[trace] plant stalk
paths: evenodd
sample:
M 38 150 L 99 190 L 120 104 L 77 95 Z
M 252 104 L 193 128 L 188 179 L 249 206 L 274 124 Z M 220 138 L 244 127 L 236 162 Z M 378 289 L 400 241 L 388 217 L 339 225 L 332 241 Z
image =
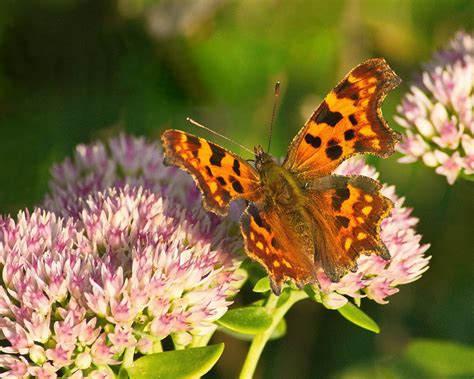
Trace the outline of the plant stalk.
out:
M 256 334 L 253 339 L 245 361 L 239 376 L 240 379 L 252 379 L 262 352 L 266 344 L 277 326 L 289 309 L 297 302 L 308 297 L 304 291 L 296 291 L 292 290 L 289 297 L 286 302 L 278 306 L 278 301 L 279 297 L 271 293 L 266 303 L 265 307 L 273 316 L 273 321 L 269 328 L 263 332 Z

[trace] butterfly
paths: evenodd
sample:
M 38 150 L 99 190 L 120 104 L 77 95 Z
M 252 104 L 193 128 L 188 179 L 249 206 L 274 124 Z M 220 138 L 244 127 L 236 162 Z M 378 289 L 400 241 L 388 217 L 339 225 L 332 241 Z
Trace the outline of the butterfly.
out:
M 291 142 L 284 162 L 280 166 L 260 145 L 254 148 L 256 162 L 254 166 L 239 156 L 205 139 L 177 130 L 166 130 L 161 137 L 164 149 L 165 164 L 178 166 L 192 175 L 203 195 L 203 204 L 206 209 L 220 215 L 227 214 L 230 202 L 241 197 L 249 203 L 239 220 L 247 255 L 262 265 L 268 273 L 273 292 L 279 295 L 285 282 L 292 281 L 301 289 L 308 284 L 317 286 L 317 273 L 321 268 L 332 281 L 336 282 L 349 271 L 357 271 L 357 258 L 362 254 L 375 254 L 387 260 L 391 257 L 380 237 L 380 222 L 389 215 L 394 204 L 380 193 L 381 185 L 369 177 L 336 175 L 332 172 L 346 159 L 357 154 L 372 154 L 384 158 L 392 154 L 401 136 L 388 126 L 382 115 L 381 105 L 387 93 L 402 81 L 382 58 L 368 60 L 352 69 L 344 78 L 325 98 Z

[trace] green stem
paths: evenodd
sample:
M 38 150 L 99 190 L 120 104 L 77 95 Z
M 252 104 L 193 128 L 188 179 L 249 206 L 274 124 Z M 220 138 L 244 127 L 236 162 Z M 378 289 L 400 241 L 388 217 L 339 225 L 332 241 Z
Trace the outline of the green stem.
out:
M 162 348 L 161 340 L 157 340 L 153 342 L 152 353 L 158 353 L 163 351 L 163 346 Z
M 263 332 L 255 335 L 252 342 L 239 377 L 241 379 L 251 379 L 253 376 L 262 352 L 265 346 L 278 324 L 290 308 L 297 302 L 307 297 L 306 293 L 302 291 L 294 291 L 292 290 L 289 297 L 286 302 L 278 306 L 278 301 L 279 297 L 271 293 L 266 304 L 265 308 L 273 314 L 273 321 L 270 327 Z
M 194 336 L 194 337 L 190 345 L 190 347 L 200 347 L 207 346 L 207 345 L 209 342 L 214 333 L 214 331 L 212 332 L 202 336 Z
M 125 349 L 124 356 L 122 366 L 125 368 L 130 367 L 133 363 L 134 359 L 135 347 L 130 347 Z

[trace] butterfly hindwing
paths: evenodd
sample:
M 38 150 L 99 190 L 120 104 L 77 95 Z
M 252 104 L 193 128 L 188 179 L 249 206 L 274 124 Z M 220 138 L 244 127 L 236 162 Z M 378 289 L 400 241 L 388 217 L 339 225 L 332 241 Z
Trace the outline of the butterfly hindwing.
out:
M 388 127 L 381 113 L 381 104 L 388 91 L 394 88 L 400 83 L 400 79 L 391 69 L 383 59 L 370 59 L 350 71 L 347 75 L 329 94 L 319 106 L 293 140 L 288 150 L 288 155 L 283 166 L 294 173 L 299 178 L 309 180 L 313 178 L 328 175 L 344 160 L 355 154 L 362 153 L 370 153 L 383 157 L 387 157 L 393 153 L 395 144 L 399 139 L 399 134 Z
M 190 173 L 195 180 L 204 197 L 204 205 L 206 209 L 222 215 L 226 214 L 230 201 L 239 198 L 243 198 L 250 201 L 257 201 L 260 197 L 260 184 L 259 177 L 255 169 L 237 155 L 230 152 L 225 149 L 202 138 L 177 130 L 166 130 L 161 137 L 163 143 L 166 165 L 174 164 Z
M 389 215 L 393 205 L 391 201 L 380 193 L 381 185 L 374 180 L 363 176 L 344 176 L 333 175 L 318 179 L 311 183 L 308 189 L 309 208 L 314 217 L 315 225 L 316 244 L 315 249 L 316 258 L 326 273 L 333 281 L 337 281 L 349 270 L 353 271 L 357 269 L 356 261 L 360 254 L 376 254 L 385 259 L 391 258 L 388 251 L 380 237 L 380 225 L 383 219 Z
M 263 210 L 254 203 L 250 203 L 241 218 L 241 230 L 244 237 L 246 251 L 248 256 L 262 265 L 269 274 L 271 286 L 274 293 L 280 294 L 282 285 L 286 280 L 291 279 L 301 288 L 308 283 L 316 284 L 316 273 L 313 259 L 314 253 L 314 246 L 311 235 L 310 226 L 305 220 L 298 219 L 298 215 L 280 211 L 273 206 Z

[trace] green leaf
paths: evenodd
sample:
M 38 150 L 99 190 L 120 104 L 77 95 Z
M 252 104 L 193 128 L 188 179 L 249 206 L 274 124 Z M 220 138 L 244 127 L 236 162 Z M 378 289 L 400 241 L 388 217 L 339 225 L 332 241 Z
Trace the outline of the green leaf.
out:
M 290 297 L 292 290 L 292 289 L 288 287 L 284 287 L 282 291 L 278 298 L 277 305 L 276 304 L 277 308 L 278 308 L 282 306 L 287 302 Z
M 229 310 L 224 316 L 217 321 L 218 324 L 235 332 L 246 334 L 255 334 L 264 331 L 269 328 L 273 320 L 272 316 L 268 310 L 262 307 L 256 306 L 249 306 L 246 307 Z
M 394 362 L 391 366 L 392 370 L 401 377 L 408 377 L 412 375 L 420 375 L 424 377 L 440 377 L 448 378 L 459 377 L 474 377 L 474 347 L 460 344 L 448 341 L 440 341 L 434 340 L 420 339 L 412 342 L 407 348 L 402 358 Z
M 226 328 L 220 327 L 219 330 L 224 333 L 230 336 L 239 340 L 246 341 L 252 341 L 255 335 L 256 334 L 247 334 L 235 332 L 231 330 Z M 285 319 L 281 319 L 277 326 L 269 338 L 269 340 L 279 339 L 279 338 L 283 337 L 286 333 L 287 325 Z
M 380 333 L 380 329 L 376 322 L 360 309 L 353 304 L 349 302 L 336 310 L 345 318 L 351 322 L 363 328 L 376 333 Z
M 310 285 L 306 285 L 304 289 L 304 290 L 310 299 L 319 303 L 323 302 L 322 301 L 321 294 L 319 291 L 315 291 L 315 289 Z
M 141 379 L 156 378 L 175 379 L 196 377 L 200 377 L 209 371 L 214 365 L 222 354 L 224 348 L 224 344 L 218 344 L 210 346 L 163 352 L 149 355 L 140 358 L 135 361 L 132 366 L 125 368 L 131 379 Z
M 252 292 L 261 293 L 262 293 L 270 291 L 270 284 L 269 277 L 268 276 L 261 278 L 255 285 Z
M 254 334 L 265 331 L 271 325 L 273 318 L 269 311 L 263 307 L 259 306 L 249 306 L 241 308 L 233 309 L 227 312 L 222 318 L 217 321 L 217 323 L 226 328 L 238 333 L 249 334 Z

